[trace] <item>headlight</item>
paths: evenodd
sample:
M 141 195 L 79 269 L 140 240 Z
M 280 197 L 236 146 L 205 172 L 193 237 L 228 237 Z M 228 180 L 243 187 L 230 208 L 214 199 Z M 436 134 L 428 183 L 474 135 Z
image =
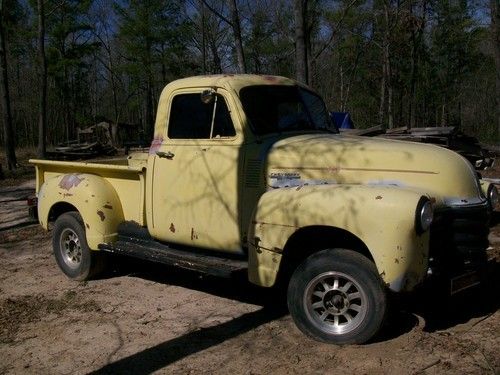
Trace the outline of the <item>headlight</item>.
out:
M 488 189 L 487 196 L 487 198 L 491 208 L 494 210 L 499 201 L 499 195 L 498 190 L 495 185 L 491 184 Z
M 416 215 L 416 229 L 418 234 L 422 234 L 429 229 L 432 223 L 433 219 L 433 209 L 431 201 L 427 197 L 422 197 L 419 202 L 417 206 Z

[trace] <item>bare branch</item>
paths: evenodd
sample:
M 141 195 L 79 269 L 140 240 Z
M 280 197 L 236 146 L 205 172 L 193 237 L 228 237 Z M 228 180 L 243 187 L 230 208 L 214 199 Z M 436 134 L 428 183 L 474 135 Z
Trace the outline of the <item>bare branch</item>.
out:
M 218 11 L 210 5 L 208 3 L 206 0 L 202 0 L 203 4 L 213 13 L 225 22 L 232 27 L 234 27 L 234 25 L 231 21 Z
M 66 4 L 66 0 L 62 0 L 59 4 L 56 4 L 54 8 L 46 14 L 46 17 L 49 17 L 57 10 Z M 45 4 L 46 4 L 49 2 L 47 1 Z
M 340 19 L 332 29 L 332 33 L 329 39 L 320 49 L 315 55 L 313 59 L 313 61 L 317 60 L 320 56 L 328 47 L 333 41 L 335 35 L 338 30 L 342 24 L 344 20 L 347 15 L 349 9 L 353 7 L 358 1 L 359 0 L 352 0 L 344 9 L 342 15 Z

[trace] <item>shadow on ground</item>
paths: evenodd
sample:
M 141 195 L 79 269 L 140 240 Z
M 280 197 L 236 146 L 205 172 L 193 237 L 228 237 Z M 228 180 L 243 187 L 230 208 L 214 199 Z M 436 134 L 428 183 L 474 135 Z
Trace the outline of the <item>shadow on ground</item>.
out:
M 254 329 L 288 314 L 285 297 L 285 291 L 272 289 L 259 288 L 248 283 L 244 275 L 240 275 L 231 280 L 216 278 L 152 263 L 124 258 L 119 261 L 117 266 L 107 277 L 114 277 L 126 275 L 169 285 L 175 285 L 250 304 L 262 306 L 259 310 L 248 313 L 218 325 L 190 332 L 106 365 L 93 374 L 148 374 L 167 366 L 192 354 L 197 353 Z M 471 319 L 488 316 L 496 311 L 500 306 L 500 302 L 496 288 L 500 279 L 500 263 L 493 263 L 488 273 L 486 282 L 482 285 L 449 297 L 445 296 L 443 292 L 431 286 L 392 300 L 392 311 L 384 330 L 373 342 L 381 342 L 393 339 L 410 332 L 419 322 L 418 315 L 425 321 L 424 331 L 431 332 L 448 329 L 458 324 L 465 323 Z
M 246 279 L 246 275 L 237 275 L 231 280 L 202 275 L 193 272 L 133 259 L 121 258 L 116 268 L 108 274 L 108 278 L 126 275 L 169 285 L 175 285 L 250 304 L 261 306 L 259 310 L 247 313 L 231 320 L 217 325 L 189 332 L 185 334 L 106 365 L 92 374 L 150 374 L 188 356 L 220 344 L 230 339 L 238 336 L 284 316 L 288 313 L 283 293 L 273 289 L 259 288 L 249 283 Z
M 255 305 L 265 306 L 269 305 L 275 308 L 286 309 L 286 299 L 285 292 L 274 288 L 264 288 L 258 287 L 248 282 L 246 272 L 236 274 L 232 279 L 221 278 L 213 276 L 156 263 L 121 256 L 117 257 L 113 255 L 113 267 L 103 278 L 110 278 L 124 276 L 135 277 L 168 285 L 173 285 L 214 295 L 220 297 Z
M 190 355 L 212 347 L 234 337 L 238 336 L 259 326 L 279 318 L 284 314 L 281 310 L 265 308 L 253 312 L 247 313 L 230 321 L 214 326 L 190 332 L 186 334 L 142 351 L 109 364 L 91 374 L 148 374 L 165 367 L 177 361 Z

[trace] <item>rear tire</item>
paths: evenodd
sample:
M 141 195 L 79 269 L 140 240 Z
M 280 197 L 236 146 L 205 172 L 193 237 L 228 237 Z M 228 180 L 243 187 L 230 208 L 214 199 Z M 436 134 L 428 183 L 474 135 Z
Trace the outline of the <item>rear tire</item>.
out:
M 86 238 L 83 220 L 78 212 L 67 212 L 58 217 L 55 223 L 54 227 L 52 240 L 54 253 L 57 263 L 61 270 L 70 278 L 79 281 L 88 280 L 95 277 L 105 269 L 105 259 L 104 255 L 98 251 L 91 250 L 88 246 Z
M 319 341 L 336 344 L 361 344 L 371 339 L 379 330 L 383 324 L 386 315 L 387 305 L 387 298 L 385 288 L 374 264 L 364 256 L 354 251 L 342 249 L 327 249 L 314 254 L 303 261 L 293 273 L 289 283 L 287 295 L 289 311 L 298 328 L 307 335 Z

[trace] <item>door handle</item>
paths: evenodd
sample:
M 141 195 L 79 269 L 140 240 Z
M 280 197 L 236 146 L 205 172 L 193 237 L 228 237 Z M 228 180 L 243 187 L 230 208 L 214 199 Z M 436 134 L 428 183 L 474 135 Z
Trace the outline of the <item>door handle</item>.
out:
M 166 152 L 158 151 L 157 150 L 156 155 L 161 158 L 165 158 L 171 160 L 172 160 L 175 155 L 175 154 L 169 151 Z

